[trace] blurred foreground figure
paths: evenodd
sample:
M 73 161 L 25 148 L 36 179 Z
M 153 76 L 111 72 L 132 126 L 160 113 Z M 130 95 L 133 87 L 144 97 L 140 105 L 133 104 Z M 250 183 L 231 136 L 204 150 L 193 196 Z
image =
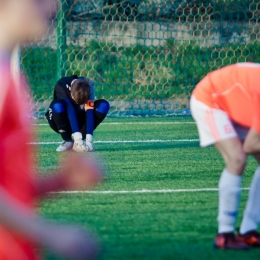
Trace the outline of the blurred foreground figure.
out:
M 257 230 L 260 222 L 260 116 L 260 88 L 259 84 L 260 68 L 260 64 L 254 63 L 238 63 L 217 70 L 210 73 L 199 82 L 192 93 L 191 102 L 191 111 L 197 125 L 200 137 L 200 143 L 202 147 L 214 144 L 224 159 L 226 166 L 221 175 L 219 183 L 218 233 L 214 241 L 215 247 L 222 249 L 248 249 L 249 246 L 260 247 L 260 234 Z M 235 234 L 235 225 L 240 201 L 242 177 L 246 163 L 248 154 L 253 155 L 258 165 L 251 183 L 248 200 L 241 225 L 238 234 Z
M 26 89 L 22 82 L 15 84 L 10 71 L 10 55 L 16 44 L 27 42 L 48 32 L 48 19 L 54 15 L 56 6 L 53 0 L 38 1 L 34 0 L 0 0 L 0 75 L 1 87 L 0 104 L 0 260 L 29 260 L 42 259 L 38 251 L 41 246 L 46 247 L 55 253 L 68 259 L 79 260 L 96 258 L 98 247 L 93 237 L 85 231 L 76 227 L 59 225 L 43 219 L 35 214 L 34 208 L 35 199 L 51 191 L 67 189 L 84 189 L 94 187 L 102 178 L 100 169 L 94 161 L 81 156 L 71 155 L 59 169 L 57 173 L 47 178 L 36 178 L 33 171 L 35 167 L 32 159 L 33 153 L 32 146 L 28 145 L 32 138 L 32 125 L 28 116 L 27 98 Z

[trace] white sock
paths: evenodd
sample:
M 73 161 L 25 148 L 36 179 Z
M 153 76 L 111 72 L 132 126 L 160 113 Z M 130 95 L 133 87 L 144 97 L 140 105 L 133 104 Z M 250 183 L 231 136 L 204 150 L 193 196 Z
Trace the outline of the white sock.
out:
M 240 186 L 241 186 L 242 177 L 229 173 L 225 168 L 221 176 L 219 183 L 219 205 L 218 222 L 219 224 L 218 233 L 233 232 L 236 220 L 238 209 L 240 198 L 241 190 Z
M 244 210 L 244 215 L 240 229 L 240 233 L 243 234 L 253 230 L 256 230 L 260 219 L 260 167 L 259 165 L 255 173 L 252 181 L 250 187 L 249 195 L 245 211 Z

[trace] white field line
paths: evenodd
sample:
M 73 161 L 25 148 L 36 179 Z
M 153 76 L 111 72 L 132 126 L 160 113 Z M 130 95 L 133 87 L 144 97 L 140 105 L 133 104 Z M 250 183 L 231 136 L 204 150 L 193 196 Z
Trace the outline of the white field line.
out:
M 200 140 L 198 139 L 170 139 L 168 140 L 120 140 L 102 141 L 94 141 L 94 143 L 101 144 L 108 144 L 129 143 L 161 143 L 178 142 L 197 142 Z M 61 142 L 31 142 L 27 144 L 34 145 L 48 145 L 57 144 L 61 144 Z
M 53 192 L 51 193 L 60 194 L 135 194 L 154 193 L 186 193 L 205 192 L 214 192 L 218 191 L 218 188 L 203 188 L 199 189 L 172 189 L 152 190 L 145 189 L 139 190 L 117 190 L 119 191 L 114 190 L 96 191 L 67 191 Z M 242 188 L 242 190 L 249 190 L 249 188 Z
M 149 124 L 154 125 L 167 125 L 184 124 L 195 124 L 195 122 L 110 122 L 106 123 L 102 123 L 99 125 L 151 125 Z M 47 123 L 43 123 L 41 124 L 35 124 L 33 125 L 40 126 L 48 126 L 48 124 Z

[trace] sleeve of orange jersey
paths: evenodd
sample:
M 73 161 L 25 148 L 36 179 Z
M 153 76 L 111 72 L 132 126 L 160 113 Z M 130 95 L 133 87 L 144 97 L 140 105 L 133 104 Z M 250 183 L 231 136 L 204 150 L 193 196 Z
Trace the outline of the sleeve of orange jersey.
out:
M 260 133 L 260 92 L 256 94 L 254 98 L 254 113 L 253 118 L 252 127 L 259 135 Z

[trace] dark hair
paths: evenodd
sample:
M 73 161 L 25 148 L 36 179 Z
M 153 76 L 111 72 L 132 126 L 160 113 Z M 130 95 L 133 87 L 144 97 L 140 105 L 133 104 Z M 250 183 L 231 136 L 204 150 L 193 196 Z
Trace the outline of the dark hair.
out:
M 74 100 L 77 104 L 81 105 L 86 103 L 90 95 L 91 91 L 91 87 L 88 80 L 84 78 L 80 78 L 73 82 L 72 86 L 71 87 L 71 95 L 72 95 Z

